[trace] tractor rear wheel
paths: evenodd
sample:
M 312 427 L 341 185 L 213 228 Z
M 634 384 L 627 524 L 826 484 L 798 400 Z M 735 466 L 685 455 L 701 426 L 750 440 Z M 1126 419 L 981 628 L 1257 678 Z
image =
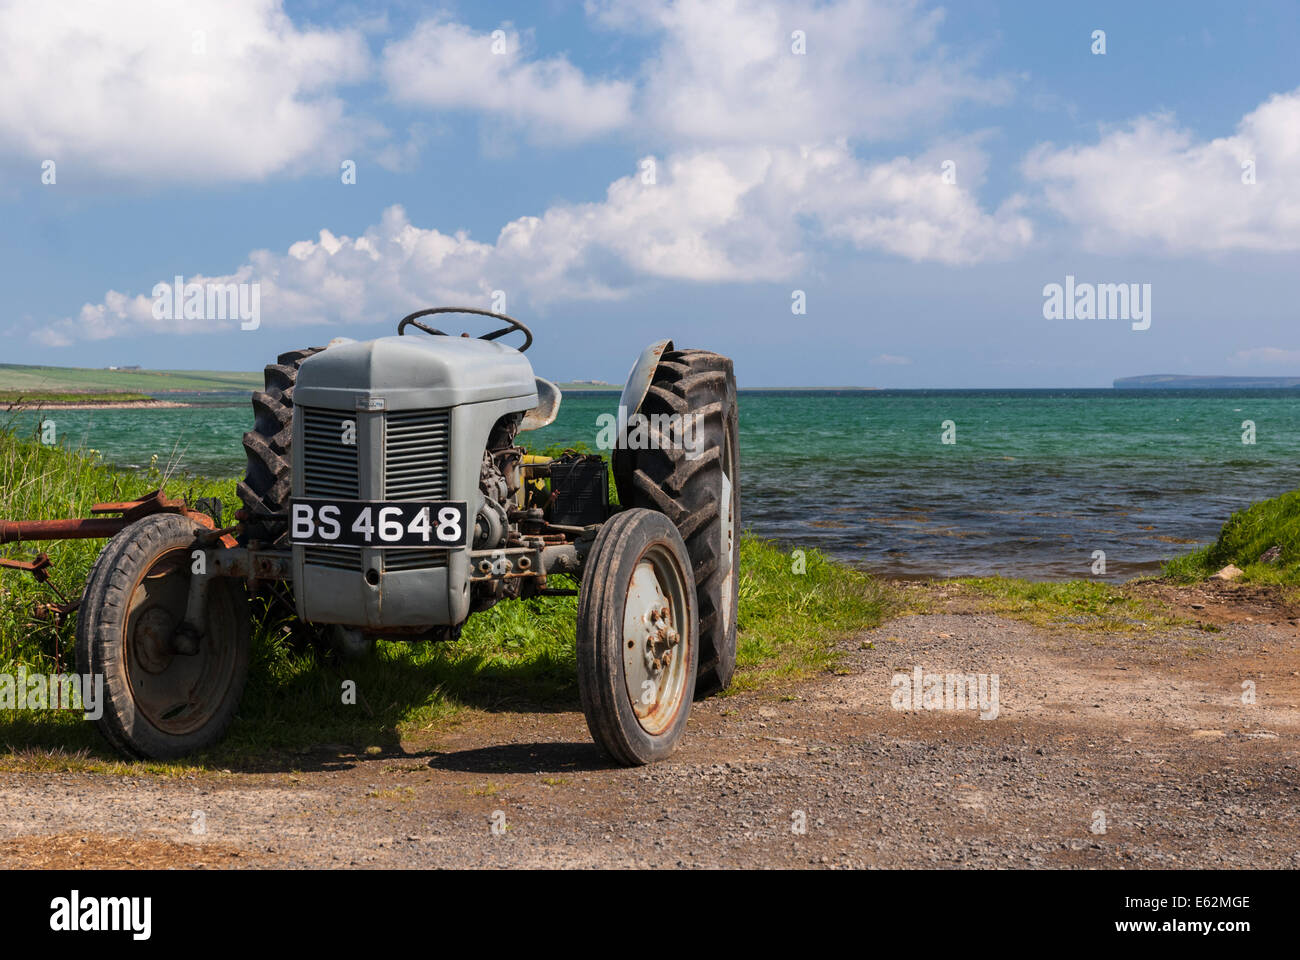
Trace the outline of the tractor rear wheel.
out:
M 302 361 L 325 348 L 314 347 L 279 354 L 276 363 L 265 367 L 264 376 L 265 390 L 253 392 L 252 401 L 255 417 L 253 429 L 244 434 L 243 441 L 247 456 L 246 477 L 237 486 L 237 493 L 243 503 L 246 515 L 244 539 L 272 542 L 282 536 L 287 528 L 284 518 L 291 492 L 293 395 L 298 370 Z
M 631 767 L 668 757 L 684 733 L 692 702 L 698 663 L 698 618 L 689 558 L 677 528 L 659 512 L 634 508 L 617 514 L 602 526 L 588 554 L 582 578 L 577 623 L 577 653 L 581 704 L 593 739 L 618 762 Z
M 737 393 L 732 360 L 704 350 L 674 350 L 663 353 L 638 412 L 652 423 L 679 423 L 688 416 L 696 418 L 690 444 L 651 432 L 654 444 L 619 445 L 613 452 L 613 469 L 621 504 L 660 511 L 678 527 L 690 556 L 698 594 L 700 631 L 699 675 L 694 694 L 702 698 L 727 688 L 735 669 L 739 562 L 740 497 Z M 678 420 L 655 421 L 661 415 Z
M 186 616 L 196 532 L 204 528 L 182 516 L 172 514 L 143 517 L 114 536 L 100 553 L 88 576 L 76 628 L 76 655 L 79 673 L 103 676 L 103 692 L 96 724 L 107 740 L 122 753 L 132 758 L 171 759 L 209 747 L 223 737 L 233 720 L 245 685 L 249 663 L 249 611 L 242 581 L 216 577 L 208 583 L 206 611 L 196 653 L 178 653 L 173 635 Z

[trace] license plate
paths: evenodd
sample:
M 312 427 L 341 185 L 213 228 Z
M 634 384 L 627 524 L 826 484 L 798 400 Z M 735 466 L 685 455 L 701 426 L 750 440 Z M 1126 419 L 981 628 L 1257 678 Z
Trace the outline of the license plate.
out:
M 397 547 L 449 548 L 467 546 L 469 538 L 468 504 L 464 501 L 371 501 L 300 499 L 290 502 L 290 539 L 293 544 L 380 548 Z

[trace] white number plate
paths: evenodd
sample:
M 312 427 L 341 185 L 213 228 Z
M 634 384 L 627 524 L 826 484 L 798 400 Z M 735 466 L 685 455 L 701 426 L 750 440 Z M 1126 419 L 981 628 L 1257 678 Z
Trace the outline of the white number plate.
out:
M 466 546 L 469 541 L 468 506 L 465 501 L 365 501 L 298 499 L 290 503 L 290 539 L 293 544 L 383 548 L 390 547 L 416 547 L 445 548 Z

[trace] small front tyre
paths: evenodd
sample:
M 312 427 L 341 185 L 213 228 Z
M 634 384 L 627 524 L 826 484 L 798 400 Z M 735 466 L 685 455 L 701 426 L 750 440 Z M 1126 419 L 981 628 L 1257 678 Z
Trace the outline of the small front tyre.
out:
M 95 720 L 100 731 L 115 748 L 131 758 L 172 759 L 204 749 L 222 739 L 234 718 L 248 673 L 250 625 L 247 601 L 242 582 L 215 576 L 209 584 L 203 633 L 195 653 L 179 653 L 173 637 L 186 612 L 198 524 L 180 515 L 160 514 L 137 520 L 113 537 L 99 555 L 87 579 L 76 630 L 76 653 L 79 672 L 103 676 L 102 714 Z
M 635 507 L 615 515 L 603 525 L 587 557 L 580 592 L 577 628 L 577 654 L 581 702 L 593 739 L 619 763 L 630 766 L 661 760 L 673 752 L 685 729 L 694 693 L 699 653 L 698 612 L 689 556 L 677 527 L 659 512 Z

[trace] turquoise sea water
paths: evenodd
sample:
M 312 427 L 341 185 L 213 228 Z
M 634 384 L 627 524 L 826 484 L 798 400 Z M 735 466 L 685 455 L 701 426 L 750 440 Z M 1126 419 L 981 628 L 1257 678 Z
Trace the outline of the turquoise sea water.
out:
M 1043 578 L 1092 577 L 1093 552 L 1105 551 L 1108 579 L 1123 579 L 1154 570 L 1163 559 L 1214 538 L 1224 519 L 1241 506 L 1300 486 L 1300 391 L 1198 391 L 1020 390 L 1012 391 L 951 391 L 741 392 L 742 513 L 745 526 L 788 547 L 815 547 L 859 567 L 894 576 L 1007 574 Z M 153 455 L 192 472 L 224 477 L 243 471 L 241 436 L 252 418 L 245 396 L 173 398 L 203 401 L 201 406 L 164 410 L 56 411 L 51 416 L 63 442 L 97 448 L 111 461 L 128 466 L 146 466 Z M 567 393 L 557 423 L 531 436 L 535 445 L 585 443 L 594 448 L 598 415 L 615 409 L 617 393 Z M 20 430 L 34 430 L 36 414 L 14 415 Z M 1255 444 L 1241 442 L 1245 420 L 1255 423 Z M 942 444 L 943 423 L 954 423 L 956 443 Z

